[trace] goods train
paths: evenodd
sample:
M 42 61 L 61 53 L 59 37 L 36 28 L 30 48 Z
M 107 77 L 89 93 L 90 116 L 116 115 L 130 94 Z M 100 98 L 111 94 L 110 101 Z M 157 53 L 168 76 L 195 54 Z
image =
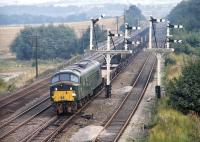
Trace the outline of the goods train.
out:
M 99 62 L 92 60 L 83 60 L 79 62 L 61 70 L 53 75 L 51 79 L 50 88 L 50 94 L 51 100 L 53 103 L 56 109 L 57 114 L 66 113 L 71 113 L 75 112 L 79 108 L 96 92 L 101 88 L 102 88 L 104 83 L 101 72 L 101 66 Z
M 66 113 L 72 113 L 77 111 L 84 103 L 88 101 L 88 99 L 97 92 L 103 87 L 104 87 L 105 81 L 105 80 L 106 79 L 102 78 L 101 68 L 101 64 L 98 61 L 86 59 L 86 60 L 79 61 L 79 62 L 63 69 L 53 75 L 51 79 L 50 86 L 50 97 L 55 107 L 57 114 Z M 119 65 L 111 72 L 111 79 L 117 74 L 118 74 L 123 67 L 127 65 L 128 58 L 125 59 L 127 60 L 121 60 Z M 138 47 L 133 49 L 133 53 L 135 54 L 146 45 L 147 41 L 145 37 L 145 42 L 144 42 L 139 46 Z M 145 30 L 137 34 L 138 37 L 142 37 L 148 32 L 148 28 L 145 29 Z M 119 49 L 123 48 L 124 47 L 123 43 L 119 43 L 121 44 L 118 44 Z M 102 56 L 103 60 L 105 59 Z M 127 56 L 130 57 L 132 56 Z

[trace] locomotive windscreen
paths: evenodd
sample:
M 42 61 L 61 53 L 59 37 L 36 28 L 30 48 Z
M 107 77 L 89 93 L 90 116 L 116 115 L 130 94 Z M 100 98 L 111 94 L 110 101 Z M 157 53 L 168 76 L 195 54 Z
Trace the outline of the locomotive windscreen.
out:
M 79 83 L 79 77 L 73 74 L 69 73 L 62 73 L 58 74 L 52 77 L 51 83 L 55 83 L 59 81 L 68 81 L 72 82 Z

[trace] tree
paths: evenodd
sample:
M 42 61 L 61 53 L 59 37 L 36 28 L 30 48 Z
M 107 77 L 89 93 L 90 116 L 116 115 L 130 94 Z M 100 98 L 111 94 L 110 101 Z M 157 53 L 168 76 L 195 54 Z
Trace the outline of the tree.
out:
M 131 5 L 133 6 L 130 6 L 128 10 L 125 11 L 125 23 L 127 23 L 131 26 L 138 26 L 138 21 L 141 20 L 145 20 L 145 18 L 142 14 L 141 10 L 137 7 L 135 5 Z M 124 31 L 124 26 L 123 24 L 120 28 L 121 31 Z
M 170 13 L 167 17 L 171 22 L 179 24 L 183 24 L 186 29 L 186 30 L 191 31 L 195 31 L 200 29 L 200 7 L 200 1 L 198 0 L 189 0 L 187 1 L 183 1 L 176 6 Z
M 60 25 L 56 27 L 52 25 L 48 25 L 50 26 L 46 26 L 34 27 L 35 28 L 29 27 L 25 27 L 25 29 L 20 32 L 20 33 L 12 44 L 11 47 L 12 52 L 15 52 L 18 59 L 25 60 L 29 60 L 35 57 L 36 37 L 33 36 L 37 36 L 38 45 L 38 58 L 43 59 L 63 58 L 65 59 L 69 58 L 75 54 L 79 52 L 80 48 L 78 44 L 78 40 L 76 36 L 74 31 L 70 28 L 63 25 Z
M 167 16 L 171 23 L 173 23 L 180 24 L 184 26 L 184 30 L 177 32 L 173 31 L 174 33 L 173 34 L 175 39 L 182 39 L 183 41 L 184 42 L 180 45 L 173 45 L 175 49 L 176 54 L 177 53 L 194 54 L 199 55 L 200 39 L 200 30 L 199 32 L 200 26 L 200 8 L 199 10 L 200 5 L 200 1 L 198 0 L 189 0 L 187 1 L 183 1 L 178 4 L 170 13 L 168 16 Z
M 177 79 L 175 79 L 169 82 L 167 89 L 167 91 L 170 95 L 170 103 L 172 106 L 185 113 L 188 113 L 190 110 L 200 113 L 200 69 L 200 60 L 194 60 L 196 61 L 191 61 L 184 67 L 182 71 L 182 75 Z

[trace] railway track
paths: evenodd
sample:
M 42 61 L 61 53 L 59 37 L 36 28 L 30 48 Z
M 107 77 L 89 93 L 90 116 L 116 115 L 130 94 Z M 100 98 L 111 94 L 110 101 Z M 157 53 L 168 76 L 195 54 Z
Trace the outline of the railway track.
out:
M 0 110 L 1 108 L 0 115 L 0 120 L 3 121 L 3 120 L 8 118 L 10 119 L 9 117 L 20 108 L 22 108 L 26 104 L 36 98 L 40 98 L 42 93 L 48 95 L 47 92 L 49 89 L 49 81 L 51 76 L 49 74 L 48 76 L 40 81 L 33 84 L 32 85 L 17 92 L 12 95 L 5 97 L 0 100 Z M 102 55 L 100 55 L 96 53 L 95 53 L 88 58 L 89 59 L 95 58 L 97 60 L 102 62 L 105 59 L 102 59 Z M 33 104 L 34 107 L 37 104 Z M 29 109 L 28 107 L 27 110 Z M 30 107 L 32 107 L 31 105 Z
M 74 114 L 70 116 L 55 116 L 47 122 L 28 135 L 23 139 L 19 141 L 24 142 L 49 142 L 53 140 L 59 133 L 60 132 L 64 129 L 67 124 L 77 117 L 78 117 L 78 114 L 84 110 L 101 92 L 103 92 L 104 89 L 101 90 L 101 91 L 90 100 L 80 109 Z
M 72 131 L 73 131 L 73 128 L 76 124 L 77 126 L 77 122 L 79 125 L 79 121 L 81 120 L 79 120 L 81 116 L 79 116 L 78 119 L 74 118 L 72 123 L 69 123 L 69 126 L 68 124 L 66 129 L 65 127 L 65 130 L 70 131 L 71 127 L 72 129 Z M 123 79 L 121 78 L 119 81 L 120 76 L 119 78 L 117 77 L 115 77 L 113 81 L 116 83 L 114 84 L 118 84 L 118 85 L 123 82 L 125 84 L 126 81 Z M 139 71 L 142 67 L 143 65 L 144 67 L 144 62 L 145 62 L 147 61 L 147 56 L 144 56 L 144 57 L 140 57 L 140 61 L 143 58 L 144 61 L 143 63 L 142 63 L 140 68 L 138 69 Z M 53 139 L 52 141 L 59 141 L 59 138 L 56 138 L 59 137 L 62 135 L 69 135 L 67 134 L 69 133 L 62 134 L 64 133 L 62 132 L 60 132 L 60 135 L 59 135 Z M 134 77 L 129 77 L 130 82 L 134 82 L 136 79 L 136 77 L 132 76 Z M 98 102 L 99 99 L 102 100 L 102 96 L 105 96 L 102 94 L 96 98 L 97 102 Z M 124 68 L 124 70 L 122 72 L 124 71 L 124 75 L 121 76 L 123 76 L 128 73 L 129 74 L 129 72 L 127 72 L 126 68 Z M 98 117 L 95 115 L 98 115 L 98 113 L 91 112 L 91 109 L 89 112 L 94 114 L 94 117 Z M 128 65 L 130 66 L 128 70 L 130 70 L 128 71 L 132 70 L 132 64 Z M 105 115 L 104 114 L 100 114 L 103 115 L 105 118 Z M 91 121 L 92 125 L 94 125 L 93 121 L 92 123 Z M 98 126 L 100 124 L 94 124 Z M 92 106 L 89 107 L 96 107 L 92 105 Z M 73 132 L 68 132 L 70 133 L 69 134 L 73 133 Z M 95 121 L 98 121 L 96 118 Z M 128 83 L 127 86 L 130 83 L 126 82 Z M 88 124 L 85 126 L 89 125 L 91 124 Z M 74 130 L 75 131 L 74 134 L 76 131 L 78 130 Z M 134 63 L 139 63 L 137 62 L 136 62 Z M 100 111 L 98 110 L 97 110 L 95 111 Z M 111 117 L 109 116 L 108 116 L 106 117 Z M 103 120 L 102 120 L 100 121 L 105 121 Z M 136 73 L 135 70 L 134 72 Z M 138 70 L 138 72 L 137 75 L 139 72 Z M 96 104 L 95 101 L 94 103 Z M 84 112 L 86 111 L 85 109 Z M 110 111 L 109 109 L 108 112 Z M 135 76 L 137 76 L 136 74 Z M 122 96 L 124 96 L 123 94 Z M 76 139 L 75 141 L 77 141 Z M 120 101 L 121 103 L 121 100 Z M 81 126 L 81 123 L 80 124 Z
M 22 93 L 21 91 L 22 95 L 18 95 L 17 97 L 13 96 L 12 97 L 7 99 L 3 101 L 0 107 L 1 111 L 0 112 L 0 120 L 2 120 L 6 118 L 6 119 L 10 116 L 20 108 L 21 108 L 28 102 L 34 101 L 33 100 L 33 98 L 38 98 L 42 96 L 41 94 L 46 94 L 47 96 L 47 93 L 46 93 L 48 89 L 48 84 L 46 80 L 43 81 L 43 82 L 35 86 L 34 87 L 34 88 L 29 91 L 25 90 Z
M 19 141 L 24 142 L 37 141 L 44 142 L 53 140 L 56 135 L 63 130 L 65 126 L 71 122 L 71 120 L 75 119 L 80 116 L 79 114 L 100 94 L 105 90 L 103 89 L 94 97 L 90 100 L 76 113 L 71 116 L 55 116 L 50 119 L 45 123 L 39 127 L 22 139 Z M 114 77 L 113 79 L 115 79 Z
M 46 92 L 48 89 L 48 84 L 50 76 L 47 76 L 49 77 L 43 79 L 32 85 L 17 92 L 13 95 L 6 97 L 5 98 L 0 100 L 0 110 L 1 108 L 0 115 L 0 120 L 2 120 L 7 117 L 14 113 L 14 112 L 20 108 L 27 102 L 29 102 L 33 100 L 33 98 L 36 98 L 41 96 L 41 94 L 48 95 Z M 48 96 L 45 101 L 45 99 L 38 102 L 34 104 L 20 113 L 9 118 L 8 120 L 4 121 L 4 123 L 0 124 L 0 128 L 1 132 L 0 136 L 0 140 L 5 138 L 13 133 L 18 129 L 25 125 L 29 122 L 48 110 L 52 109 L 51 104 L 47 103 L 44 102 L 48 100 L 50 102 Z M 75 116 L 67 116 L 59 117 L 55 116 L 45 123 L 46 124 L 41 126 L 44 126 L 39 128 L 33 133 L 31 133 L 31 137 L 29 135 L 25 136 L 26 140 L 21 139 L 20 141 L 30 141 L 29 139 L 30 137 L 32 142 L 32 140 L 37 140 L 34 136 L 38 136 L 40 131 L 42 136 L 42 132 L 46 133 L 46 131 L 49 131 L 49 136 L 43 137 L 46 142 L 47 141 L 53 139 L 58 132 L 62 130 L 65 125 Z M 91 58 L 93 58 L 102 60 L 102 55 L 96 54 L 96 53 L 91 56 Z M 50 132 L 54 128 L 55 131 Z M 122 39 L 120 39 L 119 43 L 120 43 Z M 90 102 L 86 103 L 89 104 Z M 40 106 L 45 105 L 42 107 Z M 51 134 L 56 133 L 53 135 Z
M 63 129 L 70 121 L 76 117 L 77 117 L 78 113 L 82 111 L 86 106 L 94 100 L 90 100 L 80 111 L 75 114 L 71 116 L 61 116 L 63 117 L 54 116 L 50 119 L 35 129 L 33 129 L 33 131 L 24 135 L 22 139 L 18 140 L 23 142 L 28 141 L 49 141 L 53 139 L 59 132 L 63 130 Z M 52 109 L 51 104 L 52 103 L 46 103 L 50 100 L 49 99 L 47 96 L 45 99 L 40 102 L 36 105 L 31 108 L 28 109 L 30 110 L 26 110 L 20 114 L 8 120 L 2 125 L 0 127 L 1 132 L 2 132 L 0 136 L 0 140 L 4 140 L 4 138 L 6 138 L 10 135 L 14 133 L 19 129 L 24 126 L 29 125 L 28 123 L 29 123 L 33 120 L 38 118 L 39 116 L 48 111 L 48 109 Z
M 110 142 L 116 142 L 120 137 L 123 132 L 127 126 L 130 120 L 136 111 L 142 99 L 145 92 L 152 73 L 156 61 L 155 56 L 151 56 L 146 62 L 141 71 L 138 77 L 133 85 L 133 88 L 131 92 L 127 95 L 118 108 L 113 114 L 110 118 L 105 124 L 103 129 L 93 141 Z
M 1 108 L 0 115 L 0 121 L 1 121 L 15 113 L 18 109 L 23 107 L 24 106 L 29 103 L 36 98 L 39 98 L 41 95 L 42 94 L 46 93 L 45 90 L 48 91 L 48 87 L 49 80 L 51 75 L 49 74 L 48 76 L 43 79 L 37 81 L 29 86 L 26 87 L 21 89 L 13 94 L 0 99 L 0 110 Z M 93 59 L 103 63 L 105 60 L 102 54 L 96 53 L 90 53 L 90 54 L 86 56 L 90 56 L 86 59 Z M 124 38 L 116 38 L 115 41 L 116 42 L 116 46 L 119 46 L 121 49 L 121 44 L 119 43 L 123 43 Z M 102 46 L 101 48 L 106 48 L 106 46 Z M 135 34 L 132 34 L 132 36 L 135 36 Z M 114 47 L 112 46 L 111 46 L 112 48 Z
M 1 125 L 0 124 L 0 129 L 1 133 L 0 136 L 0 140 L 1 140 L 8 136 L 14 132 L 21 127 L 25 125 L 29 122 L 36 117 L 40 115 L 44 112 L 50 109 L 53 109 L 51 108 L 52 104 L 49 98 L 45 98 L 45 99 L 41 101 L 38 105 L 33 108 L 29 110 L 27 110 L 21 114 L 17 115 L 19 116 L 14 117 Z

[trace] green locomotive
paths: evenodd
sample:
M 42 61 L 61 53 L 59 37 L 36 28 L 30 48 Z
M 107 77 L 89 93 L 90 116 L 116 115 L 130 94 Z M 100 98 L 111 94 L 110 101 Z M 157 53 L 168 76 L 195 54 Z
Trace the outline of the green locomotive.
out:
M 101 71 L 101 66 L 99 62 L 92 60 L 83 60 L 79 62 L 61 70 L 53 75 L 51 79 L 50 90 L 50 95 L 51 99 L 55 106 L 57 114 L 66 113 L 70 113 L 74 112 L 86 102 L 96 91 L 97 90 L 103 86 L 103 81 Z

